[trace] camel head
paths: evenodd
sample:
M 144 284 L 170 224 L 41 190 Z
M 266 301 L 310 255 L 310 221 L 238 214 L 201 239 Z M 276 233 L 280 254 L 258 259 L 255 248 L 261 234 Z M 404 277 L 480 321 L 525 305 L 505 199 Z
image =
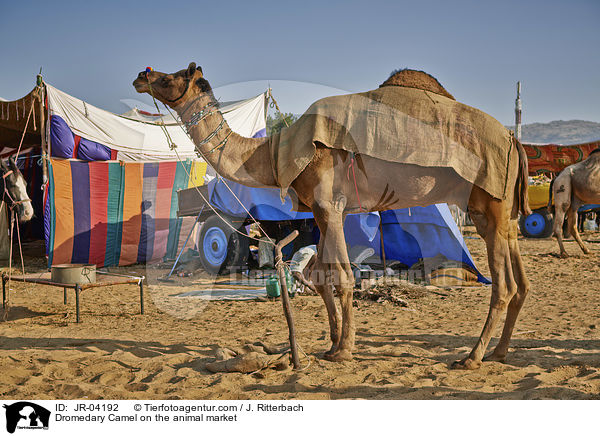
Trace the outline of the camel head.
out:
M 188 101 L 193 98 L 197 98 L 204 94 L 212 94 L 210 84 L 204 79 L 201 67 L 192 62 L 187 68 L 171 74 L 154 71 L 149 68 L 139 73 L 138 77 L 134 80 L 133 85 L 138 93 L 147 93 L 154 96 L 158 100 L 167 105 L 174 108 Z

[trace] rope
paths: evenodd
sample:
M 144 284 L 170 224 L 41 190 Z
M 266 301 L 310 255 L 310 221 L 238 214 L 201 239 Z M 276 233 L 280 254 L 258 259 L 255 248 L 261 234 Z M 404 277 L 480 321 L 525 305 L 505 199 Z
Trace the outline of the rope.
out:
M 24 129 L 22 135 L 17 151 L 16 156 L 18 158 L 21 148 L 21 147 L 23 143 L 24 137 L 27 131 L 28 124 L 31 116 L 31 114 L 34 108 L 34 107 L 33 103 L 30 108 L 29 114 L 28 114 Z M 23 109 L 25 110 L 25 106 Z
M 200 190 L 198 186 L 194 185 L 194 188 L 204 201 L 209 207 L 215 215 L 219 217 L 223 223 L 227 225 L 230 229 L 239 234 L 247 238 L 260 242 L 261 239 L 254 237 L 250 236 L 245 233 L 240 231 L 236 228 L 225 218 L 219 213 L 217 209 L 212 206 L 207 198 L 203 194 Z M 273 246 L 276 245 L 268 235 L 264 231 L 260 225 L 252 215 L 248 212 L 247 212 L 254 222 L 258 224 L 258 225 L 261 230 L 269 240 L 268 242 L 272 244 Z M 189 178 L 191 175 L 189 171 L 184 164 L 182 166 Z M 183 161 L 178 154 L 177 149 L 173 149 L 178 159 L 181 163 Z M 242 207 L 247 211 L 245 207 L 233 192 L 232 192 L 235 197 Z M 221 177 L 219 180 L 224 181 Z
M 13 210 L 11 210 L 11 220 L 10 239 L 9 262 L 8 289 L 6 303 L 7 309 L 5 313 L 5 317 L 10 305 L 10 294 L 11 289 L 12 267 L 12 253 L 13 249 L 12 245 L 13 239 L 13 233 L 15 217 L 15 214 Z
M 287 128 L 289 125 L 284 115 L 281 111 L 276 101 L 271 92 L 271 90 L 269 87 L 269 92 L 268 96 L 272 101 L 273 102 L 269 105 L 272 107 L 274 106 L 278 112 L 282 115 L 282 118 Z

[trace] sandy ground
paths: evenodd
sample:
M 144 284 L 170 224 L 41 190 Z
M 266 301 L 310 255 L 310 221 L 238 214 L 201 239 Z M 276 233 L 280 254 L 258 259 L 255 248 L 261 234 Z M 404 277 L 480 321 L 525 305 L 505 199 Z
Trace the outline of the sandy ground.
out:
M 204 366 L 213 360 L 216 347 L 237 347 L 260 340 L 278 346 L 285 346 L 287 332 L 280 301 L 200 303 L 193 298 L 177 298 L 172 295 L 194 289 L 163 285 L 149 289 L 145 315 L 139 315 L 138 289 L 134 286 L 117 286 L 86 291 L 82 294 L 82 323 L 76 325 L 73 294 L 65 307 L 62 289 L 13 282 L 7 322 L 0 322 L 0 399 L 292 399 L 366 398 L 371 399 L 425 399 L 446 398 L 479 399 L 600 399 L 600 233 L 584 235 L 593 253 L 583 257 L 573 241 L 566 244 L 573 257 L 564 260 L 557 257 L 558 246 L 554 240 L 520 240 L 533 289 L 523 309 L 506 364 L 491 362 L 474 371 L 449 370 L 450 363 L 466 354 L 476 340 L 486 316 L 490 291 L 489 287 L 443 290 L 442 295 L 431 293 L 410 301 L 409 311 L 387 303 L 360 301 L 356 309 L 357 341 L 354 362 L 332 363 L 319 359 L 328 346 L 327 315 L 319 297 L 298 296 L 292 300 L 301 348 L 310 356 L 310 366 L 303 371 L 266 369 L 254 374 L 227 373 L 211 374 Z M 484 243 L 478 238 L 466 239 L 477 265 L 487 274 Z M 28 259 L 29 270 L 43 267 L 43 261 Z M 145 272 L 141 266 L 128 271 Z

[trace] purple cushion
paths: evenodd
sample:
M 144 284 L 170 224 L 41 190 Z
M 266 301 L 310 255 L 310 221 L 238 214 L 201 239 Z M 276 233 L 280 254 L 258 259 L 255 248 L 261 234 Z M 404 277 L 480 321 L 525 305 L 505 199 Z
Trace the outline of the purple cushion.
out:
M 72 131 L 61 117 L 56 115 L 52 115 L 50 122 L 51 155 L 54 157 L 71 158 L 73 154 L 74 145 L 74 137 Z
M 111 159 L 111 149 L 108 147 L 102 144 L 82 138 L 81 139 L 79 145 L 77 154 L 77 158 L 88 161 L 102 161 Z

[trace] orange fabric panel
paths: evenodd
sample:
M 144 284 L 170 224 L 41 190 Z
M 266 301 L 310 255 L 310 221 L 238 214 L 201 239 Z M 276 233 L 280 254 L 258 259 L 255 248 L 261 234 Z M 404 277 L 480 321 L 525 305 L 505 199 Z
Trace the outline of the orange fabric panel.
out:
M 141 232 L 142 218 L 143 165 L 143 163 L 128 163 L 124 167 L 123 212 L 123 220 L 121 250 L 119 265 L 127 265 L 137 263 L 139 244 Z
M 54 249 L 52 261 L 53 265 L 71 262 L 73 249 L 74 231 L 74 221 L 73 198 L 71 168 L 69 160 L 60 160 L 52 159 L 52 166 L 54 180 L 56 220 L 54 239 Z

